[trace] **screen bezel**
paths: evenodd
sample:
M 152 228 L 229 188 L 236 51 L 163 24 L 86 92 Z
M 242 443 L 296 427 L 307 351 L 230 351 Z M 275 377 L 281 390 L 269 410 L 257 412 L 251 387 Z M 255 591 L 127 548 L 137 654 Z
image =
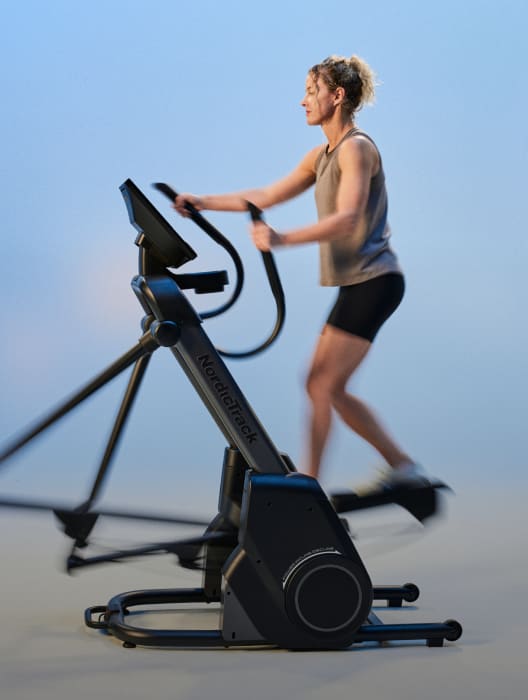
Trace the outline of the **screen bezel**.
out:
M 127 179 L 119 188 L 124 198 L 128 213 L 130 222 L 138 232 L 144 236 L 148 243 L 149 253 L 157 258 L 161 264 L 167 267 L 178 268 L 197 257 L 196 253 L 157 210 L 131 179 Z

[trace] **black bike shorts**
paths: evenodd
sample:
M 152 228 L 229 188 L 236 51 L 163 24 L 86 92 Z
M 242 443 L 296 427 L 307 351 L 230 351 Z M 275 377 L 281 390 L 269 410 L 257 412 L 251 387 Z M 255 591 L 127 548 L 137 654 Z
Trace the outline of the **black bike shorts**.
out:
M 403 276 L 398 273 L 388 273 L 360 283 L 340 287 L 337 299 L 327 319 L 327 324 L 368 340 L 372 342 L 382 325 L 398 307 L 404 295 L 405 285 Z

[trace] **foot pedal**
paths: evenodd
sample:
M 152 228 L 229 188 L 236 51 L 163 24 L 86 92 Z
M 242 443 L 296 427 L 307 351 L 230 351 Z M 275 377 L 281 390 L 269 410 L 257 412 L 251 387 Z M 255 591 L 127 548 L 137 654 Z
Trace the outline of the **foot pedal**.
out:
M 420 522 L 422 522 L 438 513 L 439 508 L 438 489 L 450 489 L 447 485 L 441 482 L 432 482 L 431 484 L 416 486 L 398 486 L 394 488 L 386 489 L 364 495 L 359 495 L 353 492 L 335 493 L 330 495 L 330 500 L 337 513 L 342 513 L 386 505 L 395 504 L 404 508 Z

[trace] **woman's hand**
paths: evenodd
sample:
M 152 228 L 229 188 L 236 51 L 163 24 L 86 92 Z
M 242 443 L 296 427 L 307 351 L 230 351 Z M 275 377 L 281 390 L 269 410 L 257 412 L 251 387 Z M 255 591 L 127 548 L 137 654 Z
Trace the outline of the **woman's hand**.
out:
M 198 212 L 204 208 L 203 198 L 189 193 L 184 193 L 180 194 L 176 197 L 172 206 L 181 216 L 189 218 L 190 214 L 186 207 L 187 204 L 191 204 Z
M 260 221 L 252 224 L 250 230 L 253 241 L 258 250 L 264 252 L 268 252 L 273 248 L 281 245 L 284 243 L 283 236 L 267 225 L 266 223 Z

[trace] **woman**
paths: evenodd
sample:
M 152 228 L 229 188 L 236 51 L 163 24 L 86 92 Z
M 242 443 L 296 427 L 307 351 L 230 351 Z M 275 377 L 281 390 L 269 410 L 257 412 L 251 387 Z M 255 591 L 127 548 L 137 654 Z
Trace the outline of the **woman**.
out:
M 174 206 L 180 214 L 186 215 L 185 205 L 188 201 L 197 209 L 244 211 L 246 199 L 264 209 L 294 197 L 315 184 L 315 195 L 319 222 L 281 234 L 262 222 L 254 223 L 251 230 L 254 243 L 260 251 L 318 242 L 320 247 L 320 281 L 323 286 L 338 286 L 337 299 L 318 340 L 307 379 L 307 390 L 311 404 L 307 473 L 317 479 L 334 411 L 354 431 L 373 446 L 388 463 L 378 477 L 361 491 L 376 490 L 403 483 L 420 484 L 428 481 L 410 456 L 394 441 L 368 406 L 346 391 L 346 385 L 369 351 L 380 327 L 397 308 L 403 296 L 404 280 L 398 261 L 389 244 L 390 231 L 387 221 L 387 194 L 380 155 L 372 139 L 355 126 L 355 113 L 366 103 L 372 102 L 374 97 L 374 74 L 368 65 L 356 55 L 349 58 L 331 56 L 309 70 L 303 102 L 308 125 L 321 126 L 327 140 L 327 144 L 312 149 L 289 176 L 266 187 L 229 194 L 198 196 L 184 193 L 176 198 Z

